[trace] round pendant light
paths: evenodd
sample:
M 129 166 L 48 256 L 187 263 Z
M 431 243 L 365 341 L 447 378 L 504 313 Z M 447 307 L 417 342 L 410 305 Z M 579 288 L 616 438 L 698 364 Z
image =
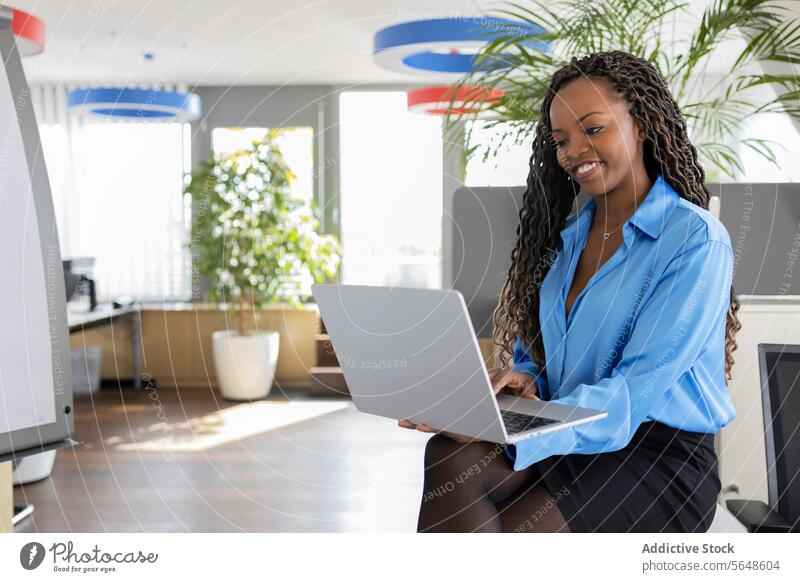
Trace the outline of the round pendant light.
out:
M 111 88 L 95 88 L 91 89 L 78 89 L 70 91 L 67 98 L 69 108 L 75 110 L 101 116 L 155 121 L 160 120 L 188 122 L 200 118 L 202 114 L 201 98 L 195 94 L 153 89 Z
M 15 8 L 11 8 L 12 14 L 11 28 L 16 40 L 18 50 L 21 57 L 36 55 L 43 52 L 45 44 L 45 27 L 43 21 L 29 13 Z
M 386 69 L 410 74 L 456 77 L 478 70 L 491 70 L 508 66 L 502 55 L 494 59 L 484 58 L 480 64 L 476 63 L 476 53 L 492 40 L 512 34 L 528 37 L 542 32 L 541 28 L 532 24 L 515 20 L 485 17 L 465 17 L 461 18 L 445 18 L 411 21 L 387 27 L 376 32 L 373 53 L 376 62 Z M 522 41 L 525 46 L 543 51 L 548 49 L 548 44 L 532 37 Z
M 502 90 L 471 86 L 433 86 L 409 91 L 407 95 L 408 108 L 410 112 L 434 115 L 474 115 L 478 117 L 486 117 L 492 112 L 487 108 L 498 103 L 503 95 Z

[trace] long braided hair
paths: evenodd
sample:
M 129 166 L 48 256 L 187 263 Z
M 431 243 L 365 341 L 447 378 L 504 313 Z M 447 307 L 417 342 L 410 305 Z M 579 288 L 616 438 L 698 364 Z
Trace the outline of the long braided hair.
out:
M 554 73 L 541 107 L 541 115 L 536 127 L 526 189 L 524 193 L 508 275 L 493 313 L 493 343 L 499 347 L 501 364 L 506 366 L 518 335 L 528 347 L 530 356 L 543 374 L 547 370 L 539 316 L 540 287 L 548 271 L 563 228 L 580 189 L 556 161 L 556 149 L 551 138 L 550 108 L 553 98 L 560 88 L 574 79 L 588 77 L 605 78 L 630 105 L 629 112 L 644 127 L 646 138 L 643 146 L 645 167 L 651 178 L 660 173 L 668 184 L 682 197 L 708 210 L 710 194 L 705 184 L 705 173 L 698 161 L 697 151 L 689 139 L 685 121 L 664 80 L 653 65 L 645 60 L 620 50 L 592 54 L 583 58 L 572 57 L 571 62 Z M 737 315 L 740 305 L 732 285 L 726 323 L 725 348 L 725 377 L 730 381 L 733 362 L 732 352 L 738 347 L 734 335 L 742 327 Z

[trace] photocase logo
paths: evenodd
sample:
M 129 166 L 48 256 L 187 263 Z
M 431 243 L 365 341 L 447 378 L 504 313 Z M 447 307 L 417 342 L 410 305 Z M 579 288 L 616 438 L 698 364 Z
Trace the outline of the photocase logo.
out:
M 36 569 L 43 561 L 45 557 L 45 549 L 43 545 L 37 542 L 30 542 L 23 546 L 20 552 L 20 562 L 23 568 L 30 570 Z

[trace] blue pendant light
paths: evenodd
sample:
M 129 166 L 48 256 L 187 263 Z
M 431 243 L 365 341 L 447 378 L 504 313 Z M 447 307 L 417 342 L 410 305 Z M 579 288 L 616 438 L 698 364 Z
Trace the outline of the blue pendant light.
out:
M 478 70 L 489 70 L 507 67 L 502 55 L 494 60 L 486 58 L 478 65 L 476 61 L 476 53 L 488 43 L 501 36 L 506 36 L 510 33 L 525 37 L 523 45 L 535 50 L 547 51 L 550 46 L 546 43 L 533 37 L 544 30 L 531 23 L 509 19 L 485 17 L 463 17 L 459 18 L 443 18 L 412 21 L 386 27 L 375 34 L 373 54 L 376 62 L 387 69 L 403 73 L 455 77 Z
M 124 118 L 132 120 L 137 119 L 144 121 L 166 120 L 170 121 L 189 122 L 200 118 L 202 114 L 201 98 L 195 94 L 164 90 L 149 89 L 111 88 L 76 89 L 69 92 L 67 98 L 68 107 L 74 110 L 87 112 L 99 116 Z

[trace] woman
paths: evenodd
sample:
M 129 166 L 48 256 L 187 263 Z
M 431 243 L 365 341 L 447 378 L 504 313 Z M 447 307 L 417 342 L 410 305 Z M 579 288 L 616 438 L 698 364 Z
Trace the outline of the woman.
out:
M 418 524 L 418 531 L 685 532 L 707 530 L 713 518 L 720 486 L 712 436 L 736 415 L 726 387 L 732 364 L 739 303 L 732 287 L 733 254 L 726 228 L 708 211 L 709 193 L 683 118 L 663 79 L 647 61 L 617 50 L 573 60 L 553 75 L 536 130 L 530 167 L 509 274 L 493 317 L 495 343 L 504 348 L 501 368 L 490 371 L 495 391 L 608 411 L 604 419 L 504 447 L 400 420 L 400 426 L 435 433 L 425 451 L 425 482 Z M 580 189 L 590 196 L 577 213 L 570 213 Z M 513 353 L 513 367 L 506 368 L 509 353 Z

